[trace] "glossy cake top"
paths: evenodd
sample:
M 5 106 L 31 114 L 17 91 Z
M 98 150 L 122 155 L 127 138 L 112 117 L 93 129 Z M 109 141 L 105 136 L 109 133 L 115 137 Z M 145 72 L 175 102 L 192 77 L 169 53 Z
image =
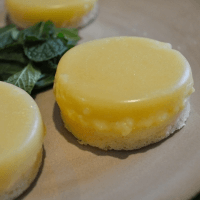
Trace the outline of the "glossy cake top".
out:
M 1 129 L 0 138 L 0 191 L 5 189 L 11 187 L 14 182 L 24 173 L 33 162 L 36 157 L 37 153 L 41 150 L 43 141 L 44 133 L 44 127 L 41 116 L 40 112 L 35 102 L 26 92 L 19 88 L 13 85 L 4 82 L 0 82 L 0 125 Z
M 98 0 L 27 0 L 6 0 L 5 2 L 7 10 L 9 14 L 11 21 L 21 28 L 26 28 L 33 25 L 38 22 L 51 20 L 57 27 L 75 27 L 82 23 L 83 18 L 93 9 L 95 4 Z
M 80 140 L 82 144 L 89 144 L 104 149 L 136 149 L 146 145 L 160 140 L 168 136 L 168 127 L 175 122 L 180 113 L 187 107 L 188 98 L 193 91 L 193 80 L 191 70 L 189 64 L 182 54 L 177 51 L 171 49 L 171 45 L 169 44 L 145 38 L 129 37 L 115 37 L 96 40 L 79 45 L 68 51 L 62 58 L 58 65 L 54 87 L 54 91 L 57 102 L 61 110 L 63 120 L 67 128 Z
M 60 62 L 57 74 L 66 84 L 68 89 L 78 94 L 83 98 L 95 98 L 96 101 L 115 102 L 137 102 L 151 99 L 157 97 L 164 96 L 173 92 L 187 85 L 192 89 L 193 83 L 190 67 L 186 59 L 178 51 L 171 49 L 171 44 L 164 43 L 149 39 L 133 37 L 119 37 L 115 38 L 108 38 L 85 43 L 74 48 L 65 54 Z

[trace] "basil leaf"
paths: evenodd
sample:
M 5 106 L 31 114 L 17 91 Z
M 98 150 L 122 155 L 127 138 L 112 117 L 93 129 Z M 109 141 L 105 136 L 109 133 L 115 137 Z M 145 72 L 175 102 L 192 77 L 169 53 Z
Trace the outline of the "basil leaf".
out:
M 44 42 L 39 43 L 31 45 L 25 45 L 24 48 L 25 55 L 31 60 L 37 62 L 45 61 L 53 58 L 57 56 L 62 54 L 63 53 L 67 50 L 68 50 L 68 47 L 63 44 L 62 40 L 55 38 L 51 38 Z
M 9 77 L 6 82 L 10 83 L 19 87 L 23 89 L 28 93 L 31 94 L 31 92 L 34 86 L 40 77 L 41 73 L 40 70 L 39 70 L 34 67 L 33 67 L 31 63 L 29 63 L 22 71 L 18 72 L 15 74 Z
M 11 24 L 12 25 L 9 25 L 5 27 L 0 29 L 0 49 L 2 49 L 8 45 L 12 44 L 17 39 L 19 35 L 19 31 L 17 29 L 15 25 Z

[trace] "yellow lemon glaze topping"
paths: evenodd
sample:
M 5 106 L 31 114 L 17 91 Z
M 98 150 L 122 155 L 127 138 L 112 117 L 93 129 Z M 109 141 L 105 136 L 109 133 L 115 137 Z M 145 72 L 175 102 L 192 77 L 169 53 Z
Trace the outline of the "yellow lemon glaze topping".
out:
M 57 27 L 68 27 L 75 26 L 80 22 L 82 18 L 86 15 L 93 9 L 94 5 L 97 0 L 42 0 L 6 0 L 6 7 L 12 21 L 17 25 L 23 28 L 25 28 L 33 25 L 38 22 L 51 20 Z
M 36 161 L 38 153 L 41 151 L 45 131 L 40 112 L 35 102 L 26 92 L 19 88 L 13 85 L 4 82 L 0 82 L 0 136 L 0 195 L 5 192 L 12 188 L 14 184 L 20 180 L 26 172 Z
M 97 134 L 100 142 L 104 136 L 110 141 L 120 137 L 121 138 L 134 136 L 136 138 L 141 131 L 158 127 L 165 127 L 173 121 L 175 116 L 183 110 L 186 100 L 193 91 L 193 80 L 191 70 L 189 64 L 182 54 L 177 51 L 172 49 L 170 44 L 157 41 L 145 38 L 129 37 L 118 37 L 114 38 L 106 38 L 85 43 L 77 46 L 66 53 L 62 58 L 58 66 L 54 87 L 54 92 L 64 120 L 68 129 L 83 142 L 87 143 L 89 139 L 93 143 Z

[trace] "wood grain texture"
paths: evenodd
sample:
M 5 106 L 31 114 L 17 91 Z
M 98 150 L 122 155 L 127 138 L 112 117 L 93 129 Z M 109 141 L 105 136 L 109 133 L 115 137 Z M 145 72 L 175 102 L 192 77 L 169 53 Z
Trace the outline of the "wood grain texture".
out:
M 80 145 L 72 135 L 64 128 L 58 107 L 55 101 L 52 90 L 37 94 L 36 101 L 40 109 L 47 128 L 47 134 L 44 145 L 46 153 L 46 156 L 41 174 L 28 191 L 21 196 L 18 200 L 64 200 L 68 199 L 73 200 L 108 200 L 112 199 L 119 200 L 170 200 L 168 199 L 186 200 L 195 195 L 200 189 L 200 175 L 199 171 L 200 161 L 200 136 L 199 132 L 200 126 L 200 108 L 199 104 L 200 94 L 200 58 L 199 54 L 200 50 L 200 0 L 167 0 L 142 0 L 138 1 L 126 0 L 99 0 L 99 13 L 97 19 L 92 23 L 80 31 L 81 39 L 80 43 L 100 38 L 125 35 L 132 36 L 147 37 L 165 42 L 171 43 L 174 49 L 178 50 L 186 57 L 190 64 L 192 69 L 195 85 L 195 92 L 191 99 L 191 112 L 190 117 L 185 127 L 166 140 L 157 144 L 135 151 L 126 152 L 122 151 L 110 151 L 106 152 L 87 146 Z M 4 25 L 5 10 L 3 0 L 0 0 L 0 26 Z

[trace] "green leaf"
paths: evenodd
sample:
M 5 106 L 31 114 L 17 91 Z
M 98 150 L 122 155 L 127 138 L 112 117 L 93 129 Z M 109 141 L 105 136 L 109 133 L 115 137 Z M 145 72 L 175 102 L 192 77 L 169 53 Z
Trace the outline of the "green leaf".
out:
M 0 28 L 0 36 L 2 36 L 12 32 L 14 30 L 16 30 L 16 26 L 13 24 L 11 24 L 2 28 Z
M 34 89 L 41 89 L 45 87 L 50 86 L 52 83 L 53 85 L 54 79 L 54 74 L 43 74 L 36 84 L 35 85 Z
M 24 65 L 20 63 L 16 62 L 8 61 L 10 62 L 5 61 L 7 62 L 3 61 L 4 62 L 0 61 L 0 81 L 5 81 L 12 75 L 20 71 L 24 68 Z
M 22 63 L 12 62 L 4 62 L 0 61 L 0 74 L 7 73 L 12 74 L 16 73 L 20 71 L 24 68 L 24 65 L 20 64 Z
M 55 32 L 54 28 L 55 28 L 54 24 L 50 21 L 46 21 L 48 22 L 40 22 L 22 31 L 22 32 L 25 42 L 32 42 L 39 41 L 43 41 L 50 38 L 54 33 Z
M 11 33 L 11 35 L 14 41 L 15 40 L 16 41 L 18 39 L 20 32 L 17 28 L 14 28 Z
M 37 62 L 45 61 L 53 58 L 57 56 L 62 54 L 63 53 L 67 50 L 68 50 L 68 47 L 64 45 L 64 44 L 61 39 L 53 38 L 52 40 L 52 38 L 48 40 L 47 41 L 31 45 L 25 45 L 24 48 L 25 55 L 31 60 Z
M 16 45 L 8 46 L 8 47 L 1 50 L 0 51 L 0 60 L 9 61 L 14 61 L 19 62 L 25 65 L 28 63 L 28 59 L 25 55 L 24 53 L 23 46 L 18 44 L 14 44 Z
M 3 28 L 0 28 L 0 81 L 6 81 L 20 87 L 25 90 L 30 94 L 33 89 L 37 92 L 44 88 L 53 84 L 54 78 L 58 63 L 60 59 L 66 51 L 75 46 L 80 38 L 78 34 L 78 30 L 76 29 L 56 28 L 50 20 L 46 22 L 40 22 L 29 28 L 21 31 L 17 30 L 16 25 L 9 25 Z
M 56 56 L 58 57 L 55 57 L 51 59 L 46 61 L 40 62 L 35 63 L 39 69 L 40 69 L 42 73 L 47 73 L 47 74 L 51 73 L 55 73 L 57 68 L 57 65 L 60 59 L 60 56 Z
M 9 77 L 6 82 L 10 83 L 19 87 L 26 91 L 27 93 L 31 94 L 31 92 L 34 86 L 40 77 L 41 73 L 40 70 L 39 70 L 34 67 L 33 67 L 31 63 L 29 63 L 23 70 Z
M 76 41 L 80 40 L 80 38 L 78 34 L 78 30 L 76 29 L 74 29 L 70 28 L 72 29 L 62 28 L 55 28 L 55 33 L 56 37 L 61 38 L 63 38 L 67 40 L 71 40 Z
M 72 40 L 71 42 L 70 39 L 67 43 L 67 46 L 70 48 L 74 47 L 77 43 L 78 41 L 73 40 L 75 41 Z
M 19 35 L 19 32 L 16 27 L 16 26 L 12 24 L 10 25 L 9 25 L 5 27 L 0 29 L 0 49 L 2 49 L 8 45 L 13 44 L 11 43 L 15 42 L 15 39 L 16 41 Z

